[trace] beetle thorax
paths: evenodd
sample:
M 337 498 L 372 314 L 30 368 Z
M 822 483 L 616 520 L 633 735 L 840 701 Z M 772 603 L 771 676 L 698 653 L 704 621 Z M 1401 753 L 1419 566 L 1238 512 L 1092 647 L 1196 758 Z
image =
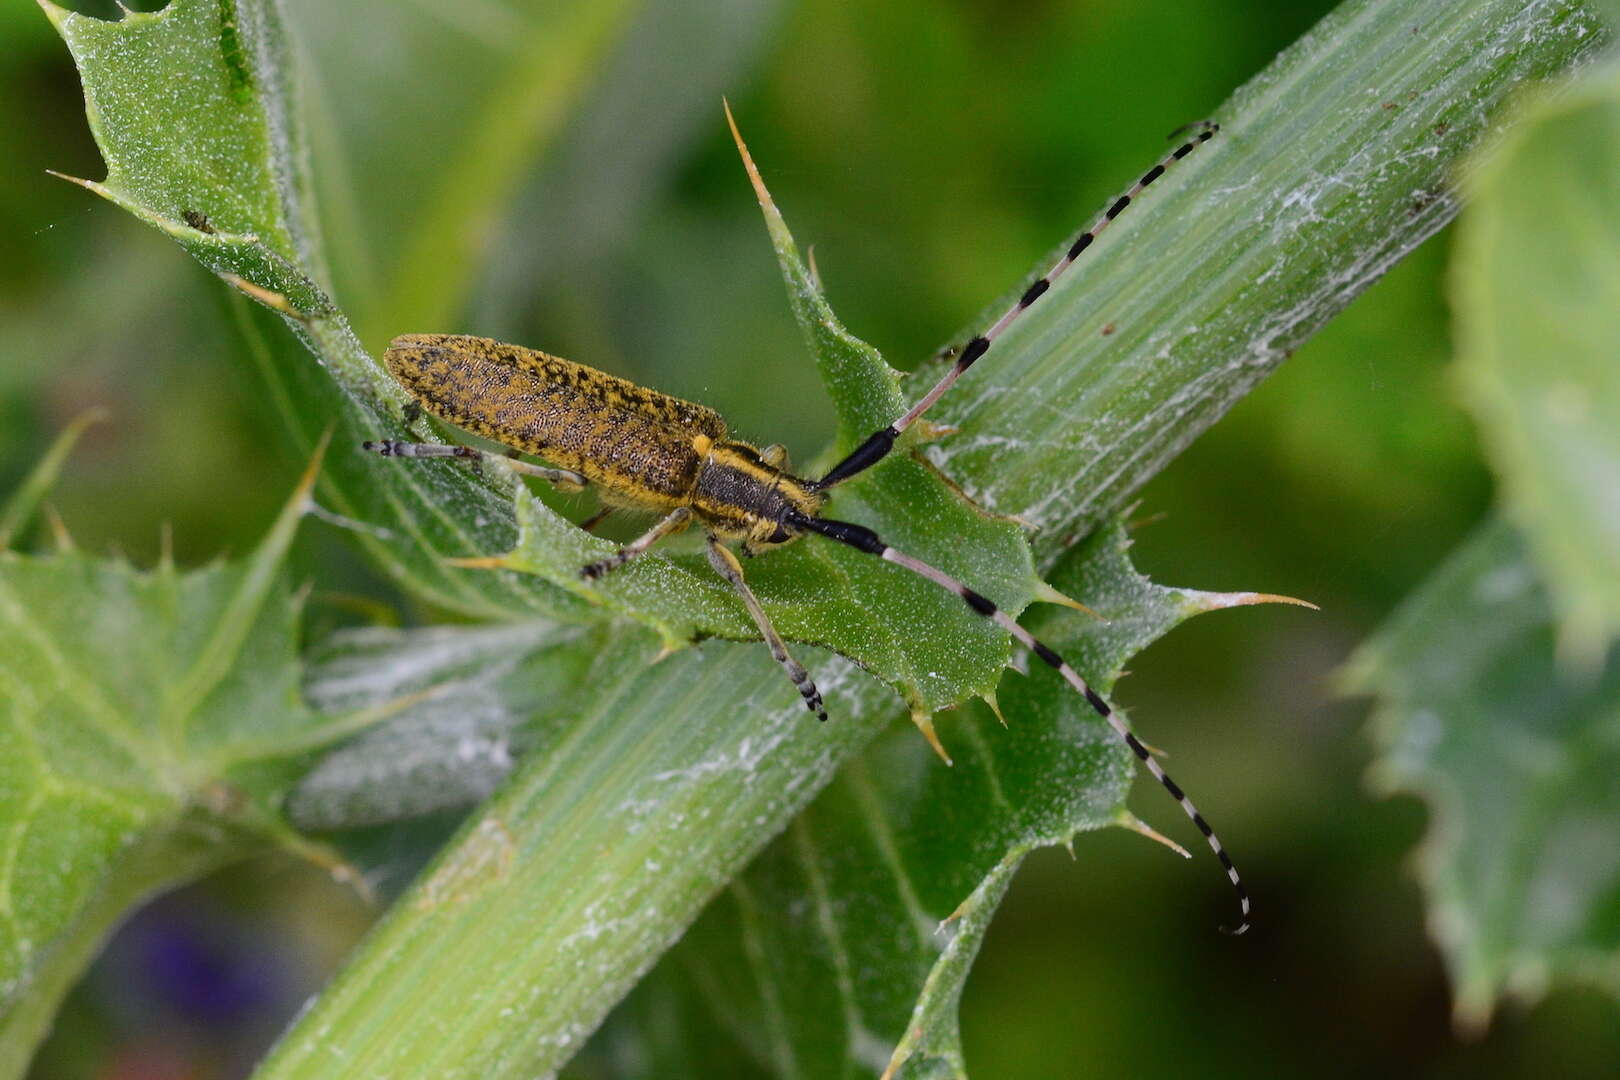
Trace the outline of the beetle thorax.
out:
M 786 524 L 793 516 L 817 516 L 824 497 L 811 490 L 808 482 L 767 461 L 758 449 L 746 443 L 728 440 L 713 443 L 702 456 L 703 460 L 692 493 L 692 508 L 711 530 L 728 540 L 742 540 L 745 552 L 750 554 L 794 540 L 802 533 Z

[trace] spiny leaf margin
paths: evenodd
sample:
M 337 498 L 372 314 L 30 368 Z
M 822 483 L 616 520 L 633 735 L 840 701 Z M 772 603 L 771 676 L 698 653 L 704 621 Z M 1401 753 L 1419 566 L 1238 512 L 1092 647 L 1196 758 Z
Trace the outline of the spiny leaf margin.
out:
M 1454 986 L 1454 1014 L 1463 1030 L 1481 1031 L 1504 993 L 1535 1001 L 1556 981 L 1591 982 L 1620 997 L 1620 841 L 1612 825 L 1620 814 L 1620 792 L 1611 781 L 1620 768 L 1620 750 L 1612 736 L 1620 719 L 1620 648 L 1612 648 L 1597 671 L 1571 673 L 1556 663 L 1554 614 L 1545 583 L 1522 538 L 1505 520 L 1483 525 L 1354 655 L 1342 675 L 1344 689 L 1379 700 L 1369 727 L 1379 751 L 1370 776 L 1381 792 L 1416 794 L 1431 807 L 1432 822 L 1418 854 L 1419 874 L 1428 895 L 1430 931 L 1440 947 Z

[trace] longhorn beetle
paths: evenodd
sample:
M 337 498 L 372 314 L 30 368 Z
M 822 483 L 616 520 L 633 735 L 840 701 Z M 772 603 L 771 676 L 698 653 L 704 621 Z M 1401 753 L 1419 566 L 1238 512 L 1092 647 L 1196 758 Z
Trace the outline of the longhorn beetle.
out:
M 594 581 L 643 554 L 664 538 L 697 522 L 706 532 L 708 562 L 736 590 L 772 653 L 813 713 L 827 720 L 822 698 L 807 670 L 792 657 L 743 575 L 741 563 L 727 545 L 739 541 L 744 554 L 755 554 L 813 533 L 891 562 L 961 597 L 971 611 L 997 624 L 1050 666 L 1106 720 L 1193 821 L 1222 864 L 1238 896 L 1242 917 L 1234 935 L 1249 928 L 1250 899 L 1234 864 L 1200 812 L 1104 699 L 1063 659 L 979 593 L 940 570 L 888 545 L 868 527 L 821 516 L 827 492 L 881 462 L 903 432 L 918 421 L 1143 191 L 1220 129 L 1212 120 L 1181 129 L 1188 137 L 1124 192 L 1002 316 L 962 348 L 951 367 L 918 402 L 884 429 L 878 430 L 818 480 L 792 475 L 784 446 L 757 447 L 728 437 L 726 423 L 718 413 L 567 360 L 489 339 L 456 335 L 405 335 L 395 338 L 383 357 L 388 369 L 413 397 L 407 412 L 426 410 L 446 422 L 554 463 L 552 468 L 513 460 L 510 467 L 574 492 L 595 485 L 605 509 L 581 527 L 590 528 L 617 507 L 663 514 L 655 525 L 613 555 L 580 568 L 582 578 Z M 481 460 L 483 452 L 468 446 L 383 440 L 363 442 L 363 449 L 385 456 Z M 728 107 L 727 120 L 750 173 L 754 168 Z

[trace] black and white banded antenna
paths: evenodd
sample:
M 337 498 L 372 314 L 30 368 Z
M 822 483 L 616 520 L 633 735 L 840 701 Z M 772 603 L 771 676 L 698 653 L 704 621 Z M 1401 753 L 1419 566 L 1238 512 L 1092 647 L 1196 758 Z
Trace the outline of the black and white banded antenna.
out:
M 1103 697 L 1095 691 L 1070 664 L 985 597 L 940 570 L 891 547 L 865 526 L 818 517 L 804 516 L 792 524 L 882 558 L 959 595 L 973 612 L 994 622 L 1053 669 L 1116 731 L 1142 764 L 1174 798 L 1205 839 L 1227 873 L 1240 904 L 1241 921 L 1230 933 L 1237 936 L 1249 929 L 1251 904 L 1245 885 L 1220 839 L 1196 807 Z M 1144 173 L 1138 181 L 1116 199 L 1089 228 L 1080 234 L 1052 267 L 1025 290 L 1018 300 L 982 333 L 967 342 L 950 368 L 917 403 L 891 424 L 873 434 L 811 486 L 817 490 L 828 490 L 867 470 L 887 456 L 900 435 L 925 414 L 1019 317 L 1043 296 L 1052 285 L 1147 188 L 1221 129 L 1217 122 L 1207 119 L 1177 130 L 1172 137 L 1190 133 L 1188 138 Z
M 1238 926 L 1226 931 L 1237 936 L 1248 930 L 1251 902 L 1244 883 L 1216 833 L 1188 797 L 1106 701 L 1057 652 L 1038 639 L 987 598 L 937 568 L 886 544 L 874 531 L 857 524 L 819 517 L 797 516 L 792 524 L 884 559 L 929 580 L 960 597 L 973 612 L 994 622 L 1051 667 L 1104 718 L 1154 777 L 1168 791 L 1199 830 L 1222 865 L 1238 897 L 1241 917 Z
M 1090 227 L 1080 234 L 1054 265 L 1036 281 L 989 328 L 966 343 L 950 368 L 917 403 L 890 425 L 873 434 L 813 485 L 820 490 L 831 488 L 872 467 L 889 453 L 898 437 L 927 412 L 1018 318 L 1046 293 L 1055 281 L 1072 265 L 1133 201 L 1175 164 L 1219 132 L 1219 123 L 1208 119 L 1178 130 L 1171 137 L 1190 131 L 1192 135 L 1148 170 L 1133 186 L 1115 200 Z

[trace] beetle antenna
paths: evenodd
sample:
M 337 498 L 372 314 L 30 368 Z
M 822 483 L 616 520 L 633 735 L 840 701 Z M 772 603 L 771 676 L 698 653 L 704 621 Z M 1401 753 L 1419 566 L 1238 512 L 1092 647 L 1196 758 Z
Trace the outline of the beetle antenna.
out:
M 1213 829 L 1178 785 L 1108 703 L 1061 656 L 1030 633 L 987 598 L 933 566 L 888 546 L 874 531 L 857 524 L 799 514 L 792 524 L 889 561 L 929 580 L 960 597 L 973 612 L 996 623 L 1057 672 L 1115 730 L 1141 762 L 1179 804 L 1209 844 L 1225 870 L 1240 902 L 1241 918 L 1239 925 L 1228 932 L 1237 936 L 1249 929 L 1251 902 L 1237 869 Z
M 1051 268 L 1028 287 L 1018 300 L 981 334 L 968 341 L 955 358 L 954 364 L 917 403 L 891 424 L 873 434 L 811 486 L 818 490 L 829 489 L 868 469 L 886 457 L 901 434 L 933 406 L 952 386 L 1028 308 L 1041 298 L 1056 281 L 1142 192 L 1175 164 L 1213 137 L 1221 128 L 1215 120 L 1203 120 L 1177 130 L 1172 137 L 1187 133 L 1187 139 L 1141 176 L 1133 186 L 1114 200 L 1089 228 L 1082 232 Z

